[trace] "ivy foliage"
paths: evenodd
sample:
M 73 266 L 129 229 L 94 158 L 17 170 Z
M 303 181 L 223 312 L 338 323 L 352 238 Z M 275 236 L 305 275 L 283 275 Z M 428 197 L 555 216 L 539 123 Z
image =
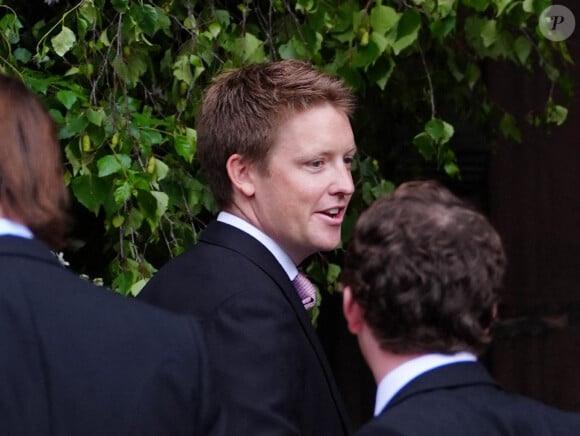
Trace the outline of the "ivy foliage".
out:
M 38 1 L 0 0 L 0 71 L 21 77 L 34 91 L 42 95 L 58 125 L 67 167 L 66 179 L 78 207 L 88 212 L 78 226 L 95 228 L 100 247 L 87 247 L 107 284 L 122 294 L 136 295 L 159 266 L 195 242 L 198 233 L 217 210 L 196 160 L 195 117 L 204 87 L 223 69 L 274 59 L 299 57 L 341 77 L 358 94 L 360 105 L 354 125 L 362 153 L 354 171 L 358 190 L 343 229 L 346 238 L 359 212 L 374 199 L 391 191 L 397 180 L 385 170 L 391 142 L 411 150 L 449 177 L 462 177 L 453 144 L 456 122 L 472 124 L 492 138 L 498 134 L 520 141 L 519 121 L 524 116 L 535 125 L 562 124 L 567 116 L 566 103 L 556 103 L 556 93 L 565 101 L 572 91 L 566 69 L 572 62 L 564 42 L 554 43 L 543 38 L 538 30 L 538 16 L 551 3 L 546 0 L 392 0 L 360 1 L 276 0 L 265 1 L 125 0 L 52 0 Z M 503 62 L 520 67 L 523 73 L 544 75 L 551 85 L 542 111 L 511 115 L 489 98 L 482 68 L 489 62 Z M 317 258 L 309 267 L 311 273 L 332 289 L 340 272 L 338 257 Z M 394 131 L 390 139 L 379 132 Z

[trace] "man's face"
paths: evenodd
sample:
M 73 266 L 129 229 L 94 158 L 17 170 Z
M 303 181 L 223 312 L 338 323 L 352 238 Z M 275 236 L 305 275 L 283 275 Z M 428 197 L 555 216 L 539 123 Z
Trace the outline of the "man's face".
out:
M 348 117 L 329 104 L 323 104 L 289 116 L 280 125 L 269 157 L 266 171 L 253 167 L 251 171 L 255 190 L 252 202 L 253 223 L 277 242 L 292 259 L 297 264 L 315 252 L 332 250 L 339 244 L 341 236 L 341 226 L 346 208 L 354 190 L 351 167 L 356 148 L 353 134 Z

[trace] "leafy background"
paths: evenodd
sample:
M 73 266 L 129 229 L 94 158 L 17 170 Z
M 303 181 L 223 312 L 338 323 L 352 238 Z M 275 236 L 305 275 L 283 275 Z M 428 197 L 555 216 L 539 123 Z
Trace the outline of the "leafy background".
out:
M 565 43 L 548 42 L 538 31 L 538 16 L 551 3 L 546 0 L 430 0 L 341 1 L 290 0 L 250 1 L 120 0 L 44 1 L 0 0 L 0 71 L 18 76 L 43 97 L 59 127 L 76 222 L 66 257 L 77 271 L 97 278 L 123 295 L 136 295 L 156 269 L 194 243 L 198 234 L 218 210 L 196 160 L 195 118 L 204 87 L 223 69 L 274 59 L 291 58 L 309 59 L 320 69 L 339 75 L 357 94 L 359 105 L 353 124 L 361 153 L 354 169 L 357 190 L 345 222 L 343 240 L 347 239 L 356 217 L 368 204 L 405 179 L 426 175 L 461 181 L 462 173 L 456 152 L 464 145 L 457 129 L 466 130 L 492 148 L 499 136 L 521 142 L 520 123 L 529 123 L 541 129 L 564 123 L 573 86 L 568 71 L 572 61 Z M 486 65 L 503 62 L 521 68 L 522 74 L 546 77 L 549 83 L 544 108 L 510 114 L 489 96 L 486 80 Z M 313 258 L 307 268 L 323 290 L 334 290 L 340 269 L 340 250 Z

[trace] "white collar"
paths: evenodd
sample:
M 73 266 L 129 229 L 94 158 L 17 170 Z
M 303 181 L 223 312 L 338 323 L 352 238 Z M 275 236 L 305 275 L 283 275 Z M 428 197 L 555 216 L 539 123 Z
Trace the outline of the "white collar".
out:
M 4 218 L 0 218 L 0 236 L 15 236 L 29 239 L 33 239 L 33 233 L 25 226 L 21 224 L 11 220 Z
M 433 353 L 420 356 L 412 359 L 400 365 L 386 375 L 380 382 L 377 388 L 374 415 L 378 416 L 381 412 L 399 391 L 410 382 L 417 377 L 428 371 L 441 366 L 453 363 L 464 362 L 470 362 L 478 360 L 474 354 L 467 352 L 460 352 L 455 354 L 445 354 Z
M 269 250 L 283 268 L 291 281 L 297 276 L 298 272 L 296 265 L 277 243 L 271 238 L 259 229 L 247 221 L 231 213 L 222 210 L 217 217 L 217 221 L 230 225 L 248 234 L 259 241 L 261 243 Z

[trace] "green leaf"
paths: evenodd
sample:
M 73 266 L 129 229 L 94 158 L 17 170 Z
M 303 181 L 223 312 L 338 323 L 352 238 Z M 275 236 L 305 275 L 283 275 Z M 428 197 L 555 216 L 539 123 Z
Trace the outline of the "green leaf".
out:
M 380 198 L 389 194 L 395 189 L 395 185 L 392 182 L 382 179 L 381 178 L 380 182 L 371 189 L 372 194 L 376 200 L 377 199 Z
M 102 126 L 103 122 L 107 119 L 107 115 L 105 112 L 103 108 L 99 108 L 96 110 L 92 108 L 89 108 L 86 113 L 87 118 L 89 122 L 97 126 Z
M 24 64 L 28 63 L 32 57 L 32 56 L 31 52 L 26 49 L 21 47 L 14 50 L 14 58 L 20 62 Z
M 6 40 L 11 44 L 17 44 L 20 40 L 20 35 L 19 31 L 23 26 L 17 16 L 11 13 L 6 13 L 0 20 L 0 30 Z
M 110 188 L 108 183 L 101 179 L 92 175 L 83 175 L 72 179 L 71 188 L 75 197 L 83 206 L 96 215 L 98 214 L 100 208 L 103 204 Z
M 116 188 L 114 192 L 114 198 L 116 205 L 120 205 L 124 203 L 130 199 L 132 195 L 133 189 L 132 185 L 128 181 L 124 181 L 121 185 Z
M 156 206 L 156 217 L 159 218 L 164 215 L 167 210 L 169 199 L 168 195 L 164 192 L 158 191 L 151 191 L 151 195 L 156 199 L 157 208 Z
M 440 119 L 434 118 L 425 124 L 425 131 L 433 141 L 438 144 L 445 144 L 450 140 L 454 133 L 454 129 L 452 125 Z
M 114 174 L 118 172 L 122 169 L 126 169 L 130 167 L 131 163 L 131 159 L 130 156 L 122 154 L 117 154 L 115 155 L 107 155 L 101 158 L 97 161 L 98 175 L 100 177 L 105 177 L 109 175 Z
M 481 36 L 483 43 L 484 47 L 489 47 L 497 41 L 499 35 L 497 27 L 497 20 L 486 20 L 483 24 L 481 31 Z
M 444 164 L 444 169 L 445 173 L 451 177 L 455 177 L 459 175 L 461 173 L 460 172 L 459 168 L 455 162 L 448 162 Z
M 408 10 L 403 13 L 397 25 L 397 38 L 393 45 L 393 50 L 395 54 L 399 54 L 403 50 L 413 44 L 417 40 L 421 24 L 421 19 L 419 13 L 415 10 Z
M 500 130 L 505 138 L 510 138 L 519 143 L 521 143 L 522 139 L 520 130 L 517 126 L 515 118 L 509 113 L 504 113 L 504 114 L 500 122 Z
M 378 33 L 384 35 L 393 28 L 397 23 L 399 19 L 399 15 L 393 8 L 386 6 L 378 5 L 373 7 L 370 14 L 370 23 L 373 30 Z
M 54 50 L 59 56 L 63 56 L 73 47 L 76 42 L 76 36 L 72 30 L 65 26 L 63 26 L 62 31 L 51 39 L 51 43 Z
M 182 157 L 186 162 L 191 163 L 196 151 L 197 143 L 197 134 L 195 130 L 190 128 L 186 128 L 186 135 L 178 135 L 175 137 L 174 144 L 175 149 L 178 155 Z
M 135 8 L 133 16 L 136 20 L 141 30 L 149 36 L 153 36 L 157 30 L 157 23 L 159 19 L 159 15 L 155 7 L 146 4 Z
M 129 8 L 128 5 L 128 0 L 111 0 L 111 3 L 116 10 L 121 13 L 123 13 L 127 12 Z
M 169 166 L 159 159 L 155 159 L 155 172 L 156 178 L 158 181 L 162 180 L 166 177 L 169 172 Z
M 241 54 L 243 59 L 247 61 L 258 62 L 263 61 L 265 57 L 263 50 L 263 42 L 251 33 L 247 32 L 241 41 Z
M 551 103 L 547 106 L 546 122 L 553 123 L 559 126 L 563 124 L 567 118 L 568 113 L 568 109 L 562 106 Z
M 65 108 L 69 110 L 74 106 L 74 104 L 77 100 L 77 95 L 75 92 L 68 90 L 60 90 L 56 95 L 57 100 L 62 103 Z
M 528 59 L 532 49 L 532 45 L 530 41 L 525 36 L 521 36 L 516 39 L 514 46 L 514 50 L 518 59 L 522 65 L 525 65 Z
M 486 10 L 489 5 L 490 1 L 491 0 L 462 0 L 463 4 L 464 4 L 468 7 L 472 8 L 479 12 L 482 12 Z
M 137 296 L 149 280 L 148 277 L 147 279 L 143 279 L 139 280 L 131 285 L 129 288 L 128 293 L 130 293 L 133 297 L 137 297 Z
M 98 11 L 95 6 L 93 0 L 85 0 L 80 8 L 79 13 L 88 23 L 92 24 L 96 22 L 98 15 Z
M 425 160 L 430 161 L 435 157 L 436 153 L 436 149 L 434 144 L 432 140 L 428 134 L 424 132 L 421 132 L 413 138 L 413 143 L 417 148 L 419 152 Z

